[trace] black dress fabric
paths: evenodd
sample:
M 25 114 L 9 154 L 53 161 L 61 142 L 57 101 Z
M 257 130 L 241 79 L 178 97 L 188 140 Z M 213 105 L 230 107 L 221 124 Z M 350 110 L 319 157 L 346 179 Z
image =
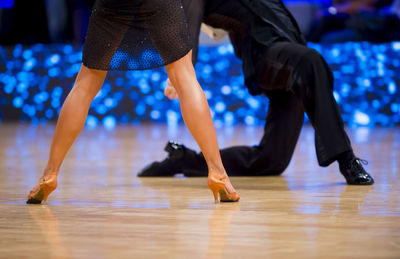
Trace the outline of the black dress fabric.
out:
M 155 68 L 169 64 L 181 58 L 191 50 L 192 44 L 186 18 L 181 0 L 97 0 L 93 8 L 83 50 L 83 64 L 89 68 L 101 70 L 141 70 Z

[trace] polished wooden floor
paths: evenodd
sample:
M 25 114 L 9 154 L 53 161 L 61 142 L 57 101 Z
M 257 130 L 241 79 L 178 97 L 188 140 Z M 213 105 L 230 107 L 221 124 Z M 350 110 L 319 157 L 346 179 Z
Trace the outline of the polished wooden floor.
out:
M 339 173 L 336 163 L 327 168 L 319 167 L 315 158 L 313 129 L 306 127 L 303 131 L 293 159 L 287 171 L 281 177 L 231 178 L 242 197 L 240 203 L 214 204 L 204 178 L 143 179 L 135 177 L 140 168 L 154 160 L 161 160 L 166 155 L 162 149 L 167 139 L 176 139 L 192 147 L 196 145 L 184 127 L 168 128 L 164 125 L 120 126 L 113 132 L 100 128 L 84 131 L 68 155 L 59 179 L 59 188 L 50 196 L 47 205 L 25 205 L 26 196 L 30 188 L 34 186 L 46 162 L 48 148 L 53 130 L 53 125 L 32 126 L 21 124 L 0 124 L 0 258 L 282 258 L 400 258 L 400 128 L 370 129 L 360 128 L 349 131 L 355 150 L 360 157 L 369 160 L 368 170 L 376 178 L 375 186 L 347 186 Z M 220 145 L 224 147 L 239 144 L 256 144 L 262 133 L 262 127 L 236 127 L 218 129 Z

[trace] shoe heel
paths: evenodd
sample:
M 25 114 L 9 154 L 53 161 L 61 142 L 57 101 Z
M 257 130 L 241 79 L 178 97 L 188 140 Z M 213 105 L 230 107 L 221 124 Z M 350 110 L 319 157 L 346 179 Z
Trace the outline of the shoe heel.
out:
M 224 189 L 225 187 L 225 183 L 222 181 L 218 180 L 214 178 L 209 178 L 207 183 L 209 187 L 213 194 L 215 203 L 218 203 L 219 201 L 219 194 L 220 190 Z

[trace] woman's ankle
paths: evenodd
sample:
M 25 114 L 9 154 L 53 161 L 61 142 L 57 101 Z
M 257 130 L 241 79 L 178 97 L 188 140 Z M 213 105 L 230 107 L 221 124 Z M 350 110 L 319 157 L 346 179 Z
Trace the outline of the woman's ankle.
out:
M 59 170 L 58 168 L 50 167 L 46 167 L 46 168 L 43 173 L 43 176 L 58 176 Z
M 224 168 L 209 167 L 209 176 L 211 175 L 215 177 L 221 178 L 228 177 L 228 176 Z

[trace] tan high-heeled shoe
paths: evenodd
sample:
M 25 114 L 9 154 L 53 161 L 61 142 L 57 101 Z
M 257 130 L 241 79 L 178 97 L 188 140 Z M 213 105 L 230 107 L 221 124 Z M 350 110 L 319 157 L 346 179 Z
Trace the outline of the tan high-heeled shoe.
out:
M 222 179 L 217 179 L 209 175 L 207 183 L 212 192 L 214 197 L 215 203 L 222 202 L 235 202 L 239 201 L 240 197 L 239 193 L 235 191 L 230 193 L 226 185 L 229 180 L 227 177 L 221 178 Z
M 55 175 L 49 175 L 41 177 L 38 184 L 31 190 L 28 196 L 27 204 L 38 204 L 45 203 L 47 199 L 51 192 L 55 190 L 57 187 L 57 175 L 53 174 Z

